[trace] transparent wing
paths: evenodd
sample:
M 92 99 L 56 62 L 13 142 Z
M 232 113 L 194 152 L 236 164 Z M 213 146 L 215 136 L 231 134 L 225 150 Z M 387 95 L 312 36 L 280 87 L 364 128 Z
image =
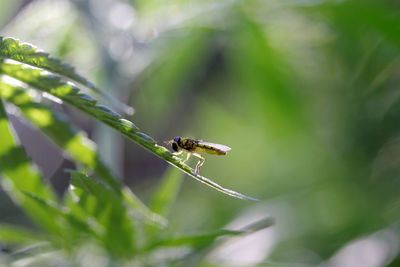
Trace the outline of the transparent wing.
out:
M 197 143 L 201 146 L 212 148 L 214 148 L 221 151 L 226 152 L 230 151 L 232 149 L 229 147 L 224 145 L 212 143 L 208 142 L 200 141 Z

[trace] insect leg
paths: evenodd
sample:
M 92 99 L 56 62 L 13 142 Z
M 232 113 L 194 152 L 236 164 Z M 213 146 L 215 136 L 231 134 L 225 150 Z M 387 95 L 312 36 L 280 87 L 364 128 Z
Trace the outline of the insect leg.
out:
M 173 155 L 178 156 L 182 154 L 183 152 L 183 150 L 180 150 L 182 151 L 172 153 Z
M 184 163 L 188 161 L 191 155 L 191 153 L 187 152 L 186 153 L 186 157 L 182 162 Z
M 198 159 L 199 157 L 199 160 L 197 164 L 196 165 L 195 170 L 195 174 L 198 175 L 200 170 L 200 167 L 204 164 L 205 160 L 205 158 L 200 155 L 196 153 L 193 153 L 193 155 L 197 157 Z

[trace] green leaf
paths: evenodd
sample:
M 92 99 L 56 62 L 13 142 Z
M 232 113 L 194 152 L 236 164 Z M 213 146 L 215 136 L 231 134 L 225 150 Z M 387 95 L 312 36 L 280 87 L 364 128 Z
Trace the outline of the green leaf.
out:
M 2 139 L 0 143 L 0 173 L 2 177 L 2 186 L 12 199 L 20 205 L 31 218 L 45 230 L 56 234 L 60 232 L 59 226 L 54 221 L 51 214 L 49 214 L 47 210 L 39 206 L 35 202 L 28 198 L 20 192 L 30 192 L 47 199 L 54 200 L 56 199 L 54 194 L 50 187 L 44 183 L 37 169 L 32 166 L 22 147 L 16 144 L 16 137 L 13 136 L 5 110 L 2 101 L 0 101 L 0 131 L 2 134 Z
M 121 186 L 117 178 L 113 177 L 111 172 L 100 159 L 96 152 L 96 144 L 86 137 L 84 133 L 71 126 L 71 122 L 66 117 L 59 113 L 38 102 L 31 96 L 27 93 L 27 89 L 9 84 L 0 78 L 0 97 L 18 107 L 26 118 L 43 132 L 76 162 L 82 164 L 87 171 L 94 170 L 98 177 L 117 194 L 121 194 Z M 149 210 L 126 186 L 123 191 L 124 198 L 129 207 L 132 216 L 142 219 L 149 223 L 161 228 L 165 227 L 167 223 L 165 219 Z
M 97 92 L 101 91 L 92 83 L 77 73 L 73 67 L 67 64 L 63 63 L 58 59 L 52 57 L 48 54 L 27 43 L 21 43 L 18 39 L 10 38 L 0 37 L 0 58 L 8 58 L 26 64 L 39 68 L 47 70 L 51 72 L 59 74 L 69 78 Z
M 124 112 L 128 114 L 133 114 L 133 108 L 128 106 L 112 97 L 104 91 L 99 89 L 91 82 L 76 72 L 76 70 L 71 65 L 61 62 L 61 60 L 52 57 L 48 54 L 27 43 L 23 43 L 16 39 L 7 37 L 0 37 L 0 58 L 7 58 L 39 68 L 44 69 L 61 76 L 67 78 L 92 90 L 107 100 L 117 108 L 119 108 Z
M 103 246 L 113 255 L 120 257 L 130 257 L 135 250 L 134 237 L 134 226 L 132 221 L 128 215 L 126 207 L 120 197 L 112 191 L 100 183 L 78 172 L 72 172 L 71 182 L 75 195 L 75 199 L 74 203 L 82 208 L 86 215 L 91 217 L 96 220 L 98 224 L 102 226 L 103 231 L 100 237 Z
M 183 179 L 183 175 L 174 168 L 170 168 L 164 176 L 161 183 L 156 191 L 153 195 L 149 205 L 149 208 L 156 213 L 164 217 L 168 218 L 169 213 L 171 208 L 175 201 L 182 183 Z M 145 229 L 148 240 L 154 240 L 160 236 L 158 235 L 166 233 L 161 228 L 156 228 L 149 224 Z
M 198 234 L 186 235 L 175 237 L 171 237 L 158 240 L 152 243 L 147 247 L 143 248 L 145 253 L 154 253 L 155 250 L 161 252 L 164 250 L 184 248 L 191 248 L 190 252 L 180 259 L 182 266 L 195 266 L 200 265 L 200 263 L 206 256 L 213 249 L 218 245 L 218 238 L 239 238 L 244 235 L 250 234 L 262 229 L 269 227 L 274 224 L 274 219 L 270 217 L 267 217 L 245 226 L 238 230 L 223 229 L 215 231 Z
M 214 242 L 217 238 L 225 236 L 236 236 L 244 233 L 241 231 L 236 231 L 226 230 L 222 229 L 214 232 L 200 234 L 190 235 L 166 239 L 158 242 L 146 249 L 153 249 L 156 247 L 170 247 L 185 246 L 189 246 L 198 249 L 208 246 L 210 243 Z
M 287 135 L 293 135 L 304 129 L 305 122 L 303 102 L 299 93 L 295 90 L 296 86 L 293 82 L 293 78 L 294 74 L 290 64 L 286 61 L 286 57 L 280 53 L 279 48 L 274 47 L 265 32 L 264 28 L 251 17 L 247 13 L 239 11 L 237 15 L 240 22 L 236 25 L 235 32 L 232 37 L 229 53 L 229 58 L 232 62 L 233 74 L 241 86 L 248 88 L 250 93 L 254 93 L 256 98 L 263 110 L 265 121 L 269 127 L 269 131 L 272 131 L 281 138 Z
M 139 198 L 131 191 L 129 187 L 124 187 L 122 190 L 123 199 L 128 208 L 128 212 L 132 214 L 132 217 L 136 218 L 146 223 L 156 227 L 160 229 L 164 229 L 168 225 L 168 221 L 163 217 L 157 213 L 148 208 L 145 204 L 141 202 Z
M 177 237 L 167 238 L 154 243 L 146 249 L 153 249 L 156 247 L 168 247 L 185 246 L 189 246 L 198 249 L 202 248 L 207 247 L 217 239 L 217 238 L 226 236 L 229 237 L 254 233 L 255 232 L 269 227 L 274 224 L 274 219 L 270 217 L 267 217 L 246 226 L 239 230 L 231 230 L 223 229 L 216 231 L 208 233 L 197 234 Z
M 319 6 L 310 7 L 311 9 L 315 9 L 323 14 L 327 18 L 336 20 L 336 23 L 343 26 L 346 30 L 353 31 L 351 35 L 356 36 L 363 33 L 365 28 L 376 31 L 387 40 L 400 47 L 400 24 L 399 11 L 398 9 L 394 9 L 389 5 L 383 1 L 345 1 L 337 3 L 327 1 L 325 2 L 321 2 Z M 354 11 L 357 10 L 357 16 L 354 16 Z
M 236 198 L 254 201 L 258 200 L 253 198 L 223 187 L 207 178 L 195 173 L 193 169 L 187 165 L 179 158 L 174 155 L 166 148 L 157 144 L 155 140 L 146 134 L 139 131 L 137 127 L 131 122 L 122 118 L 119 114 L 104 106 L 99 106 L 83 97 L 78 88 L 71 84 L 65 82 L 59 77 L 38 69 L 16 63 L 4 62 L 0 64 L 0 73 L 10 76 L 27 84 L 35 88 L 51 94 L 72 105 L 115 129 L 133 141 L 147 149 L 156 155 L 202 183 L 207 185 L 221 192 Z
M 157 190 L 153 195 L 149 205 L 149 208 L 155 212 L 165 217 L 167 217 L 170 211 L 170 209 L 176 198 L 183 180 L 181 174 L 175 171 L 175 169 L 169 169 L 163 178 L 162 181 Z
M 0 224 L 0 243 L 11 244 L 22 244 L 33 243 L 42 241 L 46 241 L 46 237 L 42 235 L 33 232 L 27 229 L 26 229 L 12 225 Z
M 76 162 L 83 165 L 87 171 L 93 170 L 105 183 L 116 191 L 120 191 L 120 185 L 117 179 L 115 179 L 111 173 L 96 153 L 96 144 L 89 139 L 83 132 L 71 126 L 71 122 L 62 114 L 55 111 L 40 103 L 35 101 L 32 96 L 27 93 L 27 89 L 10 84 L 0 77 L 0 97 L 6 101 L 13 104 L 18 107 L 27 120 L 28 120 L 45 134 Z
M 85 218 L 80 218 L 70 211 L 64 207 L 60 206 L 59 203 L 54 202 L 36 195 L 30 192 L 22 192 L 26 197 L 34 202 L 49 214 L 54 222 L 59 226 L 58 230 L 55 234 L 57 239 L 52 238 L 53 244 L 57 247 L 62 247 L 68 250 L 74 249 L 75 243 L 84 235 L 89 236 L 94 239 L 98 239 L 99 235 L 96 231 L 97 229 Z
M 0 100 L 0 131 L 2 134 L 2 142 L 0 142 L 0 169 L 4 178 L 7 178 L 11 182 L 10 186 L 21 191 L 28 191 L 33 192 L 38 195 L 54 199 L 54 195 L 50 187 L 43 182 L 37 169 L 31 166 L 31 164 L 22 147 L 17 145 L 15 139 L 17 138 L 13 136 L 2 102 Z

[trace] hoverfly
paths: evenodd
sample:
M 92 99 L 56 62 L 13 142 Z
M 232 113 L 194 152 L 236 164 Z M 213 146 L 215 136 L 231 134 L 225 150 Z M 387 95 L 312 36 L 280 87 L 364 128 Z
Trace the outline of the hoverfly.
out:
M 224 145 L 211 143 L 200 140 L 176 136 L 171 140 L 164 142 L 169 145 L 172 144 L 172 148 L 175 152 L 174 155 L 180 155 L 185 151 L 187 154 L 187 158 L 182 162 L 186 162 L 190 157 L 192 155 L 198 158 L 199 160 L 195 168 L 195 175 L 199 174 L 200 167 L 204 164 L 205 158 L 197 153 L 204 153 L 218 155 L 225 155 L 232 149 L 229 147 Z

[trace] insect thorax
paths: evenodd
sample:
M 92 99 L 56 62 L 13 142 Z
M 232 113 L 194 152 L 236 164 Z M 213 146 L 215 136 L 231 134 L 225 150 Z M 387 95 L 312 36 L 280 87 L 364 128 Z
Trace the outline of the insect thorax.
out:
M 186 138 L 182 138 L 180 143 L 179 146 L 180 146 L 184 149 L 190 151 L 194 150 L 197 147 L 198 141 L 193 139 Z

